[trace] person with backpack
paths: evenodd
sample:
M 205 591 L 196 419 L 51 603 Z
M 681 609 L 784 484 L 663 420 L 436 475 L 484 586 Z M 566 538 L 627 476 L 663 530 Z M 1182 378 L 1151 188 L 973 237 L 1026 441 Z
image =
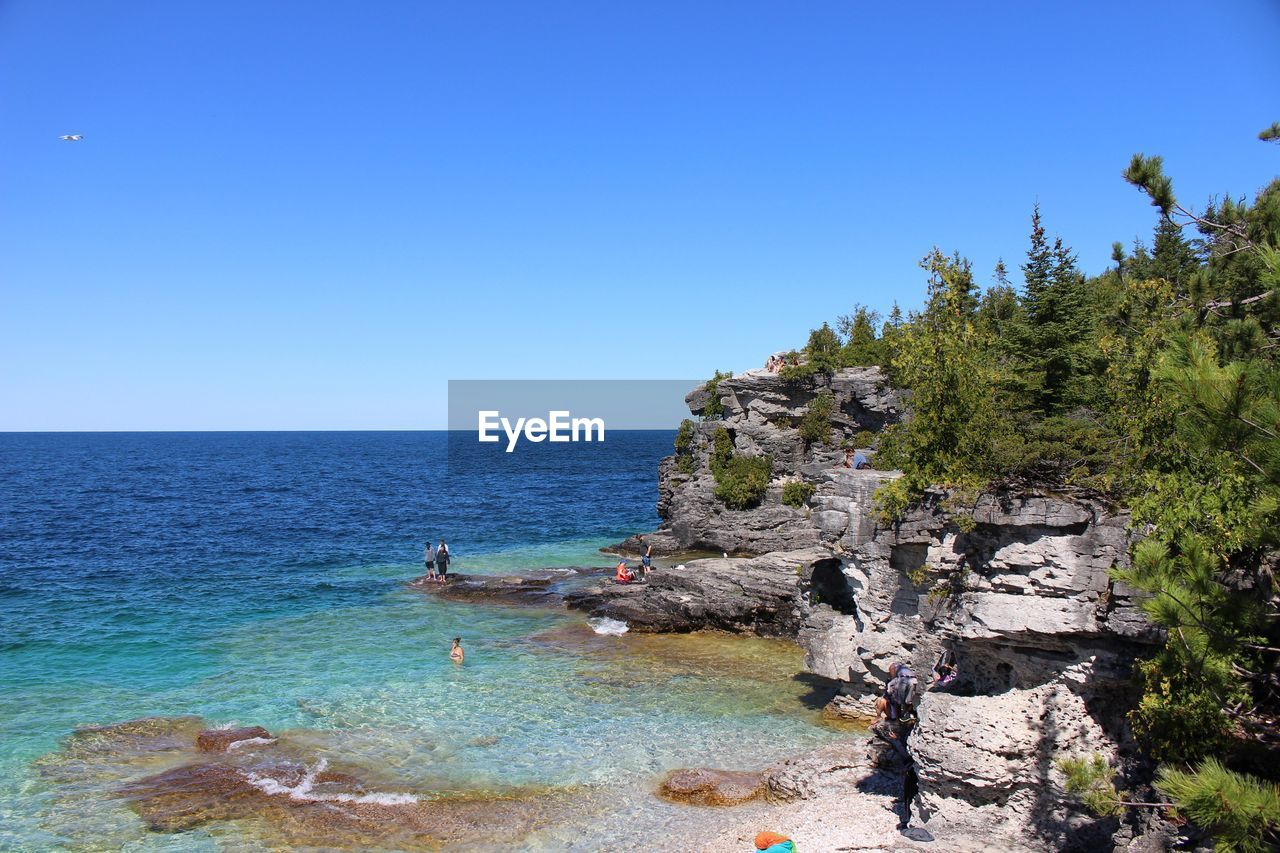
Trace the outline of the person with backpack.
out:
M 897 722 L 899 727 L 909 729 L 916 723 L 915 705 L 918 688 L 918 681 L 914 672 L 908 665 L 896 662 L 891 664 L 888 671 L 890 679 L 887 685 L 885 694 L 889 704 L 889 720 Z
M 898 830 L 907 830 L 911 816 L 911 804 L 918 792 L 918 777 L 915 770 L 914 761 L 907 748 L 907 740 L 918 720 L 915 706 L 918 689 L 917 677 L 909 665 L 894 661 L 888 668 L 889 679 L 883 699 L 887 719 L 875 727 L 875 732 L 890 744 L 905 763 L 902 795 L 899 803 L 902 809 Z

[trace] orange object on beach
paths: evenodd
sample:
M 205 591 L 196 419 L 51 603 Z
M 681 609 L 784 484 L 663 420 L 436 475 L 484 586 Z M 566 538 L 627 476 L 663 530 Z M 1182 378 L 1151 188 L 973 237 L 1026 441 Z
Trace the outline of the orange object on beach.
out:
M 772 846 L 789 840 L 786 836 L 770 831 L 762 831 L 756 835 L 754 841 L 755 845 L 758 850 L 764 850 Z

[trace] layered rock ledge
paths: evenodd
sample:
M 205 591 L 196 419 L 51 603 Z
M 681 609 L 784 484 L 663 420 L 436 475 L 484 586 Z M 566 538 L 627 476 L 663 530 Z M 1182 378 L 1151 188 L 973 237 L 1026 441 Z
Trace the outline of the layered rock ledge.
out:
M 1092 817 L 1068 803 L 1054 761 L 1063 756 L 1100 753 L 1123 768 L 1132 751 L 1123 713 L 1133 704 L 1132 660 L 1160 639 L 1138 608 L 1133 591 L 1111 580 L 1110 568 L 1125 564 L 1132 543 L 1127 517 L 1095 499 L 1044 492 L 988 494 L 967 503 L 941 489 L 889 525 L 881 521 L 873 496 L 897 472 L 841 468 L 844 445 L 897 419 L 901 401 L 874 367 L 792 382 L 758 371 L 718 383 L 723 418 L 700 422 L 689 459 L 666 458 L 659 468 L 659 530 L 619 544 L 626 551 L 651 546 L 662 553 L 704 548 L 739 555 L 656 570 L 642 587 L 599 584 L 565 597 L 568 605 L 626 621 L 636 630 L 683 631 L 711 628 L 792 637 L 805 649 L 808 670 L 839 685 L 842 695 L 832 713 L 847 718 L 870 714 L 894 660 L 912 664 L 926 690 L 933 663 L 944 648 L 957 654 L 960 674 L 945 692 L 925 691 L 919 705 L 920 723 L 909 745 L 921 783 L 917 808 L 931 820 L 980 826 L 1031 849 L 1108 850 L 1142 836 L 1145 827 Z M 732 511 L 716 499 L 708 460 L 712 436 L 719 428 L 728 431 L 736 453 L 774 457 L 774 476 L 759 508 Z M 808 446 L 794 427 L 819 393 L 832 393 L 837 404 L 830 441 Z M 795 480 L 814 486 L 802 508 L 782 504 L 783 488 Z M 710 399 L 704 387 L 686 398 L 694 415 L 704 412 Z

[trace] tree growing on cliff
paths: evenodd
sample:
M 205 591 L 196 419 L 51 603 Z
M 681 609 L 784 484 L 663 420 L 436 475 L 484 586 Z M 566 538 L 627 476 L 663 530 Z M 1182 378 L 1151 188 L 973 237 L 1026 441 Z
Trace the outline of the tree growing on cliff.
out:
M 798 431 L 806 445 L 828 441 L 832 431 L 832 424 L 831 417 L 835 407 L 835 401 L 833 395 L 828 391 L 823 390 L 816 395 L 810 402 L 805 413 L 800 419 Z
M 1159 784 L 1190 817 L 1216 832 L 1223 849 L 1256 849 L 1241 839 L 1276 838 L 1275 788 L 1247 775 L 1280 776 L 1277 719 L 1280 715 L 1280 603 L 1274 585 L 1274 566 L 1280 547 L 1280 369 L 1276 360 L 1277 328 L 1276 292 L 1280 284 L 1280 182 L 1263 189 L 1252 206 L 1228 199 L 1196 215 L 1180 205 L 1159 158 L 1135 155 L 1124 177 L 1148 195 L 1165 223 L 1197 229 L 1203 237 L 1208 264 L 1183 275 L 1140 283 L 1161 310 L 1130 315 L 1129 321 L 1148 323 L 1148 333 L 1123 336 L 1137 344 L 1120 346 L 1134 380 L 1115 389 L 1117 408 L 1153 405 L 1156 412 L 1130 434 L 1135 464 L 1130 502 L 1136 525 L 1150 534 L 1135 550 L 1131 568 L 1116 571 L 1114 577 L 1149 593 L 1142 607 L 1168 636 L 1160 652 L 1138 666 L 1144 694 L 1129 717 L 1150 754 L 1176 765 L 1163 770 Z
M 975 292 L 970 263 L 956 255 L 948 257 L 935 247 L 920 263 L 929 274 L 928 299 L 924 310 L 901 327 L 892 366 L 897 382 L 911 393 L 910 417 L 886 430 L 881 439 L 878 458 L 904 471 L 904 476 L 883 489 L 878 498 L 884 515 L 894 517 L 927 486 L 939 484 L 977 490 L 999 471 L 998 451 L 1004 428 L 995 408 L 996 375 L 991 336 L 978 321 Z
M 781 376 L 786 379 L 795 380 L 816 374 L 831 374 L 841 366 L 841 358 L 842 342 L 837 334 L 828 323 L 823 323 L 821 327 L 811 330 L 808 341 L 803 350 L 803 357 L 799 364 L 788 364 L 781 371 Z
M 881 364 L 885 355 L 876 331 L 876 326 L 880 321 L 880 315 L 862 305 L 856 305 L 852 313 L 838 318 L 837 329 L 844 335 L 845 341 L 841 349 L 840 362 L 842 366 L 872 366 Z
M 703 409 L 702 416 L 706 419 L 721 418 L 724 414 L 725 410 L 718 391 L 718 384 L 724 379 L 732 378 L 732 373 L 716 370 L 711 379 L 707 381 L 706 388 L 710 399 Z

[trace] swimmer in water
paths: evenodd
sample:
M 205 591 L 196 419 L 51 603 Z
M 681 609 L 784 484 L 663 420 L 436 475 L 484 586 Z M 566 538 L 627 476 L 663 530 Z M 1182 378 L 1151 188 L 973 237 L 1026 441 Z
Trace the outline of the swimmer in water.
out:
M 450 652 L 450 658 L 456 663 L 462 663 L 464 659 L 464 652 L 461 645 L 461 638 L 456 636 L 453 640 L 452 648 Z

